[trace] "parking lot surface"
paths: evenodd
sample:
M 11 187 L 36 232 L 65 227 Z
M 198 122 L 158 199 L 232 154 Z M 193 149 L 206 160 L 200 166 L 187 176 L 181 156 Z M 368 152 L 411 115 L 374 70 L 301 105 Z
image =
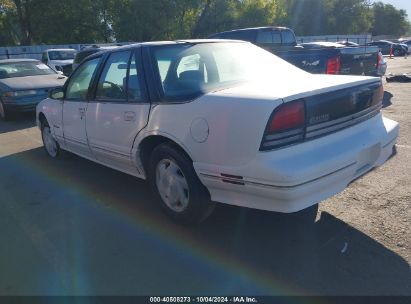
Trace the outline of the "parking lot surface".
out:
M 0 122 L 0 295 L 411 295 L 411 98 L 411 83 L 386 83 L 383 114 L 400 123 L 400 135 L 397 145 L 397 154 L 384 165 L 352 183 L 344 192 L 321 203 L 316 223 L 308 226 L 274 213 L 229 206 L 221 204 L 207 221 L 196 227 L 182 227 L 171 222 L 155 204 L 146 182 L 75 156 L 54 160 L 48 158 L 42 148 L 40 133 L 35 124 L 33 115 L 25 115 L 8 122 Z M 388 73 L 411 73 L 411 58 L 388 59 Z

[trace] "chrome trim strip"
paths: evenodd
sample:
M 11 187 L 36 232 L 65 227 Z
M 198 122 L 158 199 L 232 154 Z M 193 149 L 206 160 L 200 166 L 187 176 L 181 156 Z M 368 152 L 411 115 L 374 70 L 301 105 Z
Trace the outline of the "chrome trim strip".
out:
M 82 144 L 80 145 L 88 146 L 88 143 L 83 142 L 73 138 L 70 138 L 64 137 L 64 140 L 67 141 L 77 144 Z
M 298 134 L 304 132 L 304 129 L 302 128 L 298 129 L 285 132 L 272 134 L 269 134 L 265 136 L 265 140 L 269 141 L 284 138 L 282 137 L 286 137 Z
M 248 185 L 262 186 L 265 187 L 281 189 L 290 189 L 298 187 L 314 182 L 318 180 L 339 172 L 348 168 L 356 164 L 357 162 L 355 161 L 343 167 L 331 172 L 311 180 L 298 184 L 287 186 L 276 185 L 257 182 L 247 180 L 243 179 L 232 179 L 221 177 L 223 176 L 208 173 L 204 173 L 200 172 L 200 175 L 210 178 L 220 180 L 221 182 L 225 182 L 222 180 L 229 180 L 234 182 L 243 184 Z
M 277 140 L 269 141 L 263 143 L 263 147 L 267 147 L 279 145 L 285 144 L 291 142 L 298 140 L 303 139 L 303 134 L 300 134 L 295 136 L 289 137 L 282 139 Z
M 377 104 L 377 105 L 371 107 L 364 110 L 360 112 L 349 115 L 341 118 L 326 122 L 307 127 L 307 132 L 311 132 L 312 131 L 330 126 L 344 122 L 364 115 L 370 112 L 372 112 L 376 110 L 380 110 L 382 106 L 381 104 Z
M 363 116 L 352 119 L 343 123 L 337 124 L 330 127 L 323 128 L 315 131 L 309 131 L 305 134 L 307 139 L 329 133 L 341 130 L 345 128 L 349 127 L 362 122 L 371 118 L 379 113 L 379 109 L 378 109 Z
M 95 149 L 112 154 L 120 156 L 124 158 L 130 159 L 130 155 L 115 151 L 106 149 L 98 146 L 93 145 L 89 146 L 93 149 Z

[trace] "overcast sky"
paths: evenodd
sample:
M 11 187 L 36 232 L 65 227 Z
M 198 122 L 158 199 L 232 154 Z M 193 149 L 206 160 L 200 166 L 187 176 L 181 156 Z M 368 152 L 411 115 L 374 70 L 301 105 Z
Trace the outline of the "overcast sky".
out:
M 411 19 L 411 0 L 378 0 L 380 1 L 387 4 L 391 4 L 395 6 L 398 9 L 405 9 L 407 12 L 409 19 Z M 379 1 L 375 1 L 373 2 L 377 2 Z

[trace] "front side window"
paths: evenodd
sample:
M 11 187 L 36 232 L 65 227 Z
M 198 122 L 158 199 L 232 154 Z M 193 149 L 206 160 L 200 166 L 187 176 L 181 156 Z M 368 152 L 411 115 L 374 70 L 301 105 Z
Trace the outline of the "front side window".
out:
M 272 32 L 270 31 L 265 30 L 263 31 L 259 31 L 257 37 L 257 43 L 268 44 L 274 43 L 273 42 Z
M 281 32 L 282 38 L 282 43 L 285 44 L 295 44 L 295 38 L 294 34 L 290 31 L 289 30 L 285 30 Z
M 86 100 L 89 87 L 91 81 L 96 70 L 98 64 L 101 58 L 96 58 L 86 62 L 79 67 L 74 73 L 70 79 L 67 86 L 66 95 L 66 99 L 71 100 Z
M 127 85 L 127 70 L 131 52 L 126 51 L 124 52 L 118 52 L 110 54 L 109 58 L 106 62 L 102 73 L 98 82 L 96 94 L 96 99 L 98 100 L 127 101 L 127 95 L 126 91 Z

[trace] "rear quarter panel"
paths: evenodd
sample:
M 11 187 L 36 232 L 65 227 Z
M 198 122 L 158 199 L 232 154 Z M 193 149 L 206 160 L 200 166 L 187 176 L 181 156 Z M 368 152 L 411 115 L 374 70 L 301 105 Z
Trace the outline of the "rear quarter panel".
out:
M 144 131 L 138 136 L 137 142 L 141 142 L 145 137 L 152 135 L 162 135 L 172 139 L 182 146 L 194 161 L 220 165 L 238 166 L 247 163 L 253 159 L 259 148 L 266 125 L 271 114 L 275 107 L 282 103 L 282 99 L 272 100 L 255 100 L 248 98 L 241 99 L 237 97 L 223 96 L 208 94 L 191 102 L 179 104 L 160 104 L 153 107 L 148 125 Z M 198 133 L 207 133 L 205 141 L 198 140 Z

